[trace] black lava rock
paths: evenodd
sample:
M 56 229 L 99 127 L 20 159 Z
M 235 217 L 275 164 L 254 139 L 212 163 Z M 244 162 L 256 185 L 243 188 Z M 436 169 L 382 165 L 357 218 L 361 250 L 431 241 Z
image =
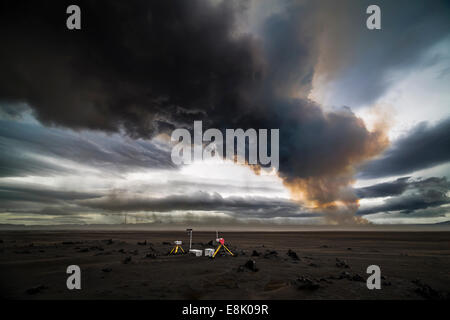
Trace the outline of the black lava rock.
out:
M 336 258 L 336 267 L 341 268 L 350 268 L 348 264 L 347 264 L 345 260 L 341 260 L 338 258 Z
M 247 270 L 249 270 L 255 272 L 259 270 L 260 269 L 256 268 L 256 262 L 253 260 L 248 260 L 244 265 L 240 265 L 238 268 L 238 272 L 243 272 Z
M 354 274 L 351 278 L 352 281 L 364 282 L 365 280 L 362 276 L 358 274 Z
M 31 295 L 36 294 L 42 291 L 43 290 L 49 288 L 43 285 L 40 285 L 32 288 L 27 289 L 26 292 L 26 293 Z
M 297 279 L 296 278 L 295 284 L 296 284 L 298 289 L 301 290 L 308 290 L 312 291 L 316 290 L 320 288 L 320 285 L 314 280 L 305 277 L 301 277 Z
M 125 258 L 122 262 L 123 264 L 127 264 L 131 262 L 132 260 L 131 256 L 129 256 Z
M 287 255 L 293 259 L 294 260 L 300 260 L 300 259 L 295 251 L 294 251 L 290 249 L 289 249 L 287 253 Z
M 254 249 L 251 256 L 260 256 L 260 253 L 255 250 Z
M 414 291 L 417 293 L 423 297 L 423 298 L 431 300 L 444 300 L 448 298 L 445 293 L 436 290 L 427 284 L 422 282 L 420 279 L 415 279 L 417 280 L 411 281 L 419 287 Z
M 278 256 L 278 252 L 274 250 L 270 251 L 268 249 L 264 255 L 265 260 L 266 259 L 270 259 L 277 258 Z

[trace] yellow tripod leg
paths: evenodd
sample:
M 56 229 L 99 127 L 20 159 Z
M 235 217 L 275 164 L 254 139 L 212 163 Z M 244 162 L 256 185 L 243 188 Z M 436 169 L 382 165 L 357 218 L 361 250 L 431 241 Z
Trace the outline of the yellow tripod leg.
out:
M 175 253 L 176 254 L 178 250 L 178 246 L 176 246 Z
M 173 254 L 171 253 L 173 252 L 175 248 L 173 248 L 170 252 L 169 254 Z
M 180 245 L 180 250 L 184 253 L 185 253 L 182 247 Z
M 213 258 L 214 258 L 222 246 L 223 245 L 219 245 L 215 252 L 214 253 L 212 257 Z
M 223 246 L 233 257 L 233 253 L 224 245 Z

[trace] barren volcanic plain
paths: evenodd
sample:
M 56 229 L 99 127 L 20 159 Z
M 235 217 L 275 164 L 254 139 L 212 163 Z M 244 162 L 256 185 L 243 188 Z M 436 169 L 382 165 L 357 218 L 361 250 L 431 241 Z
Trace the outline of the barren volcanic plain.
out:
M 168 255 L 174 240 L 182 240 L 184 250 L 188 249 L 189 241 L 186 232 L 158 231 L 0 231 L 0 297 L 8 299 L 445 299 L 449 297 L 450 285 L 450 232 L 338 231 L 274 232 L 226 232 L 221 234 L 235 256 L 220 254 L 214 259 L 206 257 L 196 257 L 190 254 Z M 81 269 L 81 290 L 68 290 L 66 286 L 67 275 L 66 270 L 69 265 L 78 265 Z M 366 280 L 370 275 L 365 272 L 369 265 L 378 265 L 381 269 L 381 290 L 368 290 Z M 216 237 L 214 232 L 195 232 L 192 247 L 196 249 L 213 248 L 215 244 L 207 244 Z

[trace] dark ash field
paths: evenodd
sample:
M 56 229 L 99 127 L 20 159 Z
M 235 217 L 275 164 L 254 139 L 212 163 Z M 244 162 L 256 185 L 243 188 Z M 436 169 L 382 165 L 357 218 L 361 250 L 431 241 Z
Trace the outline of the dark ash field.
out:
M 188 238 L 185 232 L 101 231 L 1 231 L 0 236 L 0 296 L 7 299 L 448 299 L 450 288 L 450 232 L 338 232 L 227 232 L 221 234 L 236 257 L 222 255 L 213 259 L 189 255 L 167 256 L 174 240 L 182 240 L 184 249 L 188 248 Z M 382 274 L 382 290 L 368 290 L 366 286 L 366 268 L 373 264 L 380 266 Z M 67 290 L 66 285 L 66 267 L 73 264 L 81 266 L 81 290 Z M 201 249 L 211 247 L 208 243 L 214 238 L 214 232 L 194 232 L 193 248 Z

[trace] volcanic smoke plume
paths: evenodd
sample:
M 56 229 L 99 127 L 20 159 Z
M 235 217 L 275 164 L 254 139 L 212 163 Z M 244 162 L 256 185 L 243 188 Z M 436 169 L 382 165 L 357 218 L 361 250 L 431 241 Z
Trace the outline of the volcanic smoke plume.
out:
M 123 2 L 101 1 L 77 1 L 83 12 L 82 31 L 68 32 L 61 14 L 71 2 L 5 0 L 0 6 L 0 36 L 3 40 L 0 55 L 0 100 L 11 102 L 27 102 L 41 123 L 77 129 L 91 129 L 109 132 L 124 132 L 132 137 L 150 138 L 161 133 L 169 133 L 175 128 L 192 126 L 194 120 L 202 120 L 205 128 L 280 128 L 280 176 L 292 192 L 294 198 L 311 207 L 326 212 L 332 222 L 351 222 L 359 200 L 350 190 L 355 165 L 380 153 L 387 146 L 388 142 L 383 126 L 369 133 L 363 122 L 348 107 L 334 112 L 324 112 L 319 105 L 306 98 L 311 86 L 319 48 L 313 28 L 309 23 L 307 7 L 271 16 L 263 25 L 258 35 L 247 32 L 238 23 L 237 13 L 245 9 L 242 2 L 226 1 L 218 3 L 198 0 L 150 1 L 139 0 Z

